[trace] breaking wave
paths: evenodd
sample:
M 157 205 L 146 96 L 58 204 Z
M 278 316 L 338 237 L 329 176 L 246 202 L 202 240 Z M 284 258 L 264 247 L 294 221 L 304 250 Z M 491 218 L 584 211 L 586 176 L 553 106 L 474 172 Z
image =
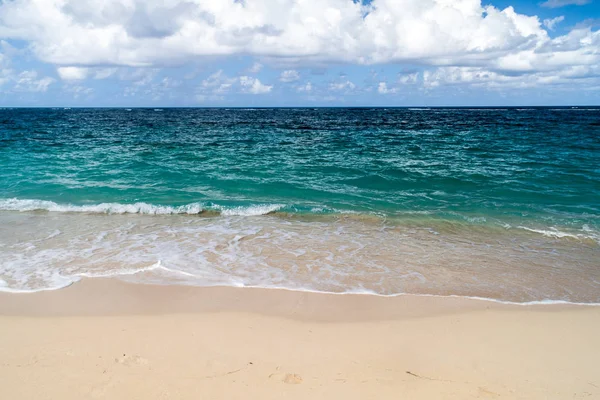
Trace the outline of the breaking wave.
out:
M 163 215 L 185 214 L 190 215 L 201 214 L 205 212 L 212 212 L 219 213 L 226 216 L 254 216 L 270 214 L 285 207 L 283 204 L 257 204 L 245 206 L 233 206 L 229 207 L 220 205 L 214 205 L 199 203 L 193 203 L 177 206 L 158 205 L 140 202 L 130 204 L 112 203 L 103 203 L 87 205 L 59 204 L 51 201 L 32 199 L 14 199 L 0 199 L 0 211 L 16 211 L 20 212 L 35 211 L 74 213 L 105 214 L 130 214 Z

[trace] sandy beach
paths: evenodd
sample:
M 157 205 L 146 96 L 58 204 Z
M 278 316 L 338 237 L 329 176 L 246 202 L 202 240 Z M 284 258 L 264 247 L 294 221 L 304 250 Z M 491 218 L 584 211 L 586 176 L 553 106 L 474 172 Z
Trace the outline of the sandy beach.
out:
M 544 399 L 595 398 L 600 397 L 600 307 L 577 306 L 511 306 L 491 302 L 454 298 L 403 296 L 389 298 L 363 295 L 334 295 L 278 290 L 135 285 L 109 280 L 88 280 L 58 291 L 29 294 L 0 294 L 0 380 L 4 399 L 276 399 L 335 398 L 360 399 Z

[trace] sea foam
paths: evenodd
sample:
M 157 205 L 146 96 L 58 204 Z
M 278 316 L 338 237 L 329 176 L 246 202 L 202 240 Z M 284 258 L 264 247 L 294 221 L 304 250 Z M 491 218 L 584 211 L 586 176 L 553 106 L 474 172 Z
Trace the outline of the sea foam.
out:
M 265 215 L 281 209 L 286 205 L 280 204 L 258 204 L 246 206 L 233 206 L 229 207 L 220 205 L 206 205 L 202 203 L 193 203 L 177 206 L 158 205 L 140 202 L 130 204 L 114 203 L 103 203 L 87 205 L 59 204 L 51 201 L 32 199 L 19 199 L 14 198 L 0 200 L 0 211 L 17 211 L 21 212 L 34 211 L 41 211 L 71 213 L 110 214 L 135 214 L 158 215 L 186 214 L 190 215 L 199 214 L 205 211 L 215 211 L 220 213 L 225 216 L 252 216 Z

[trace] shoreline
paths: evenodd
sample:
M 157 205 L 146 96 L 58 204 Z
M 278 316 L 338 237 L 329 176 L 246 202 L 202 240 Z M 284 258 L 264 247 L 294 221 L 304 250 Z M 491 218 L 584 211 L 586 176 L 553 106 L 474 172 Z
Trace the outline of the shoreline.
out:
M 3 394 L 12 399 L 194 399 L 201 398 L 232 399 L 259 398 L 266 399 L 345 398 L 351 400 L 374 399 L 557 399 L 600 396 L 597 361 L 600 356 L 600 308 L 571 305 L 510 305 L 463 298 L 404 296 L 336 295 L 273 289 L 218 287 L 162 286 L 125 283 L 114 279 L 87 279 L 61 290 L 28 294 L 0 293 L 0 374 L 3 378 Z
M 325 292 L 303 289 L 292 289 L 281 287 L 242 287 L 221 285 L 207 286 L 199 286 L 180 284 L 170 284 L 166 285 L 124 281 L 109 277 L 93 278 L 85 277 L 64 287 L 31 291 L 0 291 L 0 315 L 24 316 L 60 315 L 65 316 L 91 314 L 89 315 L 104 315 L 150 313 L 160 313 L 201 312 L 211 312 L 223 307 L 221 311 L 258 313 L 266 311 L 268 315 L 286 316 L 279 308 L 267 307 L 256 298 L 277 299 L 281 302 L 310 301 L 314 303 L 324 301 L 329 304 L 332 313 L 336 307 L 343 307 L 345 302 L 356 304 L 361 302 L 367 309 L 373 309 L 387 301 L 394 302 L 398 305 L 409 304 L 416 304 L 427 309 L 438 307 L 442 310 L 446 310 L 517 309 L 552 311 L 558 310 L 599 307 L 600 303 L 580 303 L 558 300 L 531 301 L 523 303 L 471 296 L 403 293 L 390 295 L 365 292 Z M 81 301 L 82 292 L 100 299 L 107 291 L 111 292 L 110 301 L 102 304 L 87 300 Z M 170 298 L 169 302 L 156 308 L 150 298 L 155 295 Z M 203 306 L 187 304 L 185 298 L 196 297 L 203 300 Z M 398 318 L 402 314 L 377 313 L 373 314 L 384 318 Z M 333 316 L 328 314 L 319 316 L 326 319 Z M 77 302 L 73 302 L 73 298 L 79 298 Z M 153 304 L 148 307 L 142 304 Z
M 407 295 L 387 296 L 348 293 L 338 294 L 274 288 L 263 288 L 216 286 L 203 287 L 183 285 L 166 285 L 131 283 L 109 278 L 87 278 L 61 289 L 28 293 L 18 293 L 0 292 L 0 316 L 47 317 L 138 315 L 191 314 L 222 312 L 238 312 L 311 321 L 344 322 L 358 322 L 372 320 L 391 320 L 399 318 L 491 309 L 524 308 L 533 307 L 543 309 L 577 309 L 581 306 L 570 304 L 560 304 L 523 306 L 459 297 Z M 349 308 L 353 309 L 351 316 L 346 312 Z

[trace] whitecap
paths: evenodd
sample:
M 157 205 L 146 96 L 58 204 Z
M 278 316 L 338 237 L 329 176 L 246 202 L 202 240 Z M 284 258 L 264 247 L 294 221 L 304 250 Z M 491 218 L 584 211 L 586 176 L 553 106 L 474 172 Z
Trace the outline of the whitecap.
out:
M 259 204 L 261 205 L 242 206 L 227 208 L 219 206 L 214 207 L 221 210 L 221 215 L 228 216 L 254 216 L 265 215 L 282 209 L 286 205 L 278 204 Z
M 203 205 L 199 203 L 193 203 L 181 206 L 170 206 L 156 205 L 140 202 L 131 204 L 109 203 L 104 203 L 89 205 L 59 204 L 51 201 L 31 199 L 18 199 L 17 198 L 0 200 L 0 210 L 7 211 L 18 211 L 22 212 L 29 211 L 41 211 L 58 212 L 116 214 L 199 214 L 204 210 Z

